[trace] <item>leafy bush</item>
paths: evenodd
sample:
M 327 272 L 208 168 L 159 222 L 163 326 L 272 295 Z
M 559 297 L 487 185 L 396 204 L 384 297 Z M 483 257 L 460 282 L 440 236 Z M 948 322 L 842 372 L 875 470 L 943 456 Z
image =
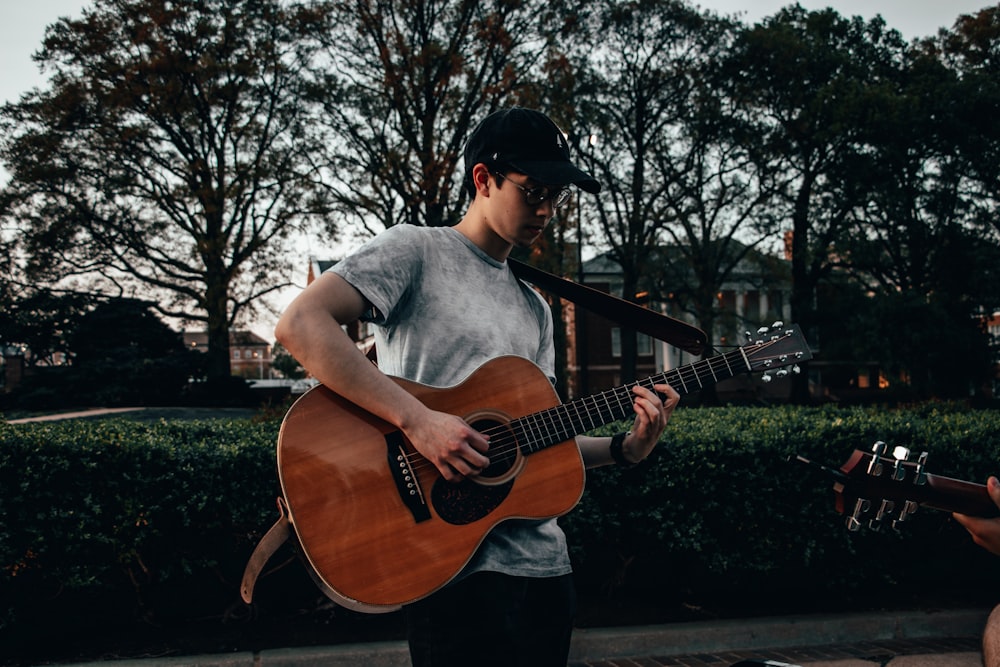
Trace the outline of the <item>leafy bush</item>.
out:
M 102 597 L 121 601 L 120 620 L 134 614 L 156 620 L 200 613 L 211 589 L 232 603 L 230 596 L 261 527 L 272 518 L 277 487 L 273 458 L 277 423 L 255 423 L 245 420 L 146 424 L 117 419 L 113 420 L 0 425 L 0 598 L 6 603 L 0 623 L 28 622 L 41 612 L 49 623 L 60 611 L 69 615 L 81 611 L 69 605 L 46 603 L 61 597 L 61 603 L 78 597 L 88 605 L 88 594 L 98 592 Z
M 1000 473 L 1000 415 L 994 412 L 965 410 L 951 405 L 932 405 L 908 410 L 886 411 L 874 408 L 710 408 L 677 411 L 661 444 L 647 462 L 633 469 L 602 468 L 590 472 L 585 496 L 580 506 L 561 521 L 573 546 L 578 576 L 590 590 L 613 596 L 646 598 L 659 605 L 756 607 L 759 612 L 841 608 L 864 604 L 901 605 L 927 603 L 930 599 L 972 603 L 995 578 L 996 564 L 947 513 L 921 509 L 898 529 L 848 531 L 834 509 L 833 480 L 827 473 L 797 461 L 795 455 L 838 469 L 855 449 L 869 450 L 876 440 L 929 452 L 928 472 L 983 483 L 988 475 Z
M 832 482 L 823 471 L 791 460 L 796 454 L 836 469 L 855 448 L 868 448 L 876 439 L 930 451 L 929 472 L 979 482 L 1000 469 L 1000 415 L 951 405 L 930 405 L 904 410 L 775 407 L 684 409 L 676 413 L 661 444 L 646 463 L 631 469 L 604 468 L 591 471 L 581 505 L 560 520 L 567 533 L 582 599 L 647 610 L 642 617 L 620 617 L 624 621 L 677 620 L 675 609 L 701 608 L 706 613 L 781 613 L 937 603 L 975 604 L 997 584 L 996 565 L 945 512 L 919 511 L 900 532 L 848 532 L 833 508 Z M 117 419 L 0 426 L 0 635 L 9 638 L 40 623 L 46 637 L 85 632 L 95 635 L 135 621 L 163 627 L 248 613 L 238 601 L 239 580 L 251 550 L 275 517 L 274 499 L 280 492 L 274 463 L 278 418 L 259 420 L 216 420 L 145 423 Z M 286 609 L 290 618 L 323 604 L 301 565 L 294 562 L 295 586 L 266 577 L 260 583 L 258 600 L 276 593 L 297 598 Z M 272 620 L 282 609 L 272 604 Z

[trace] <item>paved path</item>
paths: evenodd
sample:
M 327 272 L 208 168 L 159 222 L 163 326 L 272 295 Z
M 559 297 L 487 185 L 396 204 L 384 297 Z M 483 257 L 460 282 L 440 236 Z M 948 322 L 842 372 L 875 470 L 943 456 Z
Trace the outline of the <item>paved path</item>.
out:
M 761 667 L 795 666 L 808 667 L 983 667 L 979 647 L 979 636 L 989 609 L 969 609 L 928 612 L 892 612 L 784 617 L 673 624 L 626 628 L 580 629 L 574 635 L 569 667 L 728 667 L 742 660 L 756 660 Z M 91 663 L 91 667 L 410 667 L 405 643 L 395 641 L 322 647 L 289 648 L 227 654 L 157 658 Z
M 140 407 L 127 407 L 125 408 L 95 408 L 73 412 L 69 412 L 17 419 L 8 420 L 9 424 L 18 424 L 34 422 L 39 422 L 56 421 L 69 419 L 86 418 L 144 410 Z

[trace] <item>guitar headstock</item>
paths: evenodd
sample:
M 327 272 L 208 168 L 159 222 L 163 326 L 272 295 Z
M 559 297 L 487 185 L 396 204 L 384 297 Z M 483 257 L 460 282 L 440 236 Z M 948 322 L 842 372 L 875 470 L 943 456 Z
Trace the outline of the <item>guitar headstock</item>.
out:
M 990 498 L 985 486 L 931 474 L 926 471 L 927 451 L 914 456 L 907 447 L 895 446 L 890 453 L 885 442 L 876 441 L 869 452 L 855 450 L 845 464 L 835 471 L 824 467 L 834 478 L 835 505 L 838 512 L 846 517 L 845 521 L 849 530 L 856 531 L 865 525 L 876 531 L 887 523 L 895 530 L 921 507 L 985 517 L 1000 515 L 1000 511 Z
M 887 444 L 877 440 L 870 453 L 857 449 L 839 470 L 847 477 L 834 483 L 835 505 L 838 512 L 846 517 L 846 524 L 849 530 L 858 531 L 866 521 L 870 528 L 878 530 L 887 519 L 894 529 L 917 510 L 921 502 L 926 499 L 927 477 L 926 468 L 927 452 L 921 452 L 916 461 L 910 460 L 911 454 L 907 448 L 900 446 L 894 448 L 890 457 L 886 456 Z
M 775 322 L 771 327 L 762 327 L 755 332 L 746 332 L 747 344 L 742 347 L 741 351 L 751 371 L 765 371 L 761 379 L 765 382 L 769 382 L 775 377 L 784 377 L 790 372 L 799 373 L 797 363 L 806 361 L 812 358 L 810 349 L 797 325 L 786 325 L 781 322 Z M 792 369 L 784 368 L 791 365 Z

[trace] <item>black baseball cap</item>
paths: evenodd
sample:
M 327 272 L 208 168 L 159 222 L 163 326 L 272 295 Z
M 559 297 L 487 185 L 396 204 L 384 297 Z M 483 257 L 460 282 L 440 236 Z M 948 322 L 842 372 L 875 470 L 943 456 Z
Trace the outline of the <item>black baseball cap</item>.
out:
M 601 188 L 600 183 L 589 174 L 576 167 L 571 161 L 569 149 L 565 136 L 555 123 L 544 114 L 534 110 L 516 106 L 497 111 L 484 118 L 475 128 L 465 146 L 464 156 L 467 181 L 471 179 L 472 168 L 480 162 L 493 167 L 504 167 L 526 175 L 541 184 L 557 186 L 573 184 L 590 193 L 598 193 Z

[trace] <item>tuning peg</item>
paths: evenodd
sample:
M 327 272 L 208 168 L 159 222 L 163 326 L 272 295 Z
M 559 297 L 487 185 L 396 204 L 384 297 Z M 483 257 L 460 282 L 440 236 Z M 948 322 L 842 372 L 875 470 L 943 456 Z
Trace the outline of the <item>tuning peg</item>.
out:
M 757 329 L 757 334 L 764 334 L 766 333 L 770 330 L 769 327 L 761 327 Z
M 899 524 L 905 521 L 908 517 L 916 512 L 919 507 L 918 503 L 908 500 L 904 502 L 904 504 L 900 511 L 898 518 L 892 522 L 892 526 L 895 530 L 899 531 Z
M 847 529 L 852 532 L 858 531 L 861 527 L 861 521 L 862 515 L 866 513 L 870 507 L 870 502 L 866 499 L 860 498 L 856 501 L 853 513 L 845 520 Z
M 928 457 L 928 452 L 924 451 L 919 456 L 915 467 L 913 484 L 918 485 L 924 485 L 927 481 L 927 475 L 925 471 L 926 461 Z
M 788 375 L 789 371 L 786 369 L 781 369 L 777 371 L 776 371 L 775 375 L 778 377 L 784 377 Z
M 870 529 L 874 531 L 878 532 L 884 524 L 885 519 L 893 510 L 895 506 L 894 502 L 886 499 L 882 501 L 875 515 L 868 523 Z
M 867 472 L 869 476 L 877 477 L 881 476 L 883 468 L 881 464 L 881 456 L 885 453 L 886 445 L 883 441 L 877 441 L 873 444 L 872 449 L 873 455 L 869 463 Z
M 893 449 L 892 455 L 895 461 L 892 477 L 893 480 L 902 480 L 905 476 L 905 469 L 903 465 L 908 459 L 910 455 L 910 450 L 907 448 L 902 446 L 898 446 Z
M 792 372 L 797 375 L 801 373 L 801 369 L 798 365 L 794 365 L 790 368 Z
M 769 383 L 773 380 L 772 376 L 768 373 L 764 373 L 761 377 L 761 381 L 765 383 Z
M 778 320 L 780 321 L 775 321 L 772 325 L 773 330 L 774 329 L 779 329 L 783 327 L 784 325 L 783 321 Z

